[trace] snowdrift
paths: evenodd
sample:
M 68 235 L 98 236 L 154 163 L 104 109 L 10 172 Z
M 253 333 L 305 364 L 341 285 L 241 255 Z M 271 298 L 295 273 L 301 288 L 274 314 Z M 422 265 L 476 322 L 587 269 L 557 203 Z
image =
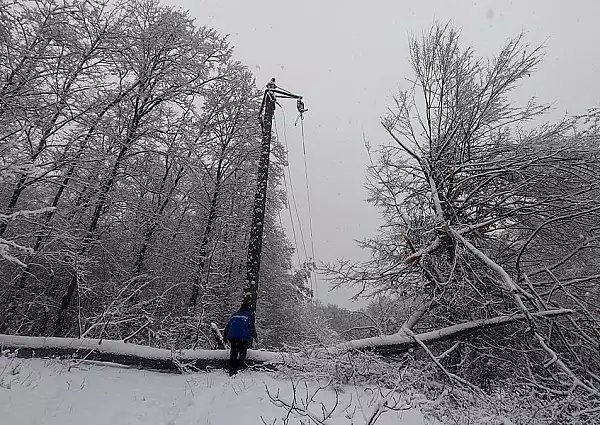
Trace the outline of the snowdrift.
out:
M 0 424 L 41 425 L 194 425 L 199 424 L 216 425 L 273 423 L 280 425 L 289 412 L 285 408 L 277 407 L 267 395 L 266 389 L 286 400 L 292 400 L 294 393 L 291 381 L 270 373 L 246 371 L 230 379 L 224 371 L 175 375 L 122 367 L 108 367 L 104 365 L 82 363 L 73 369 L 66 361 L 12 358 L 0 355 Z M 325 423 L 332 425 L 363 425 L 383 403 L 379 393 L 374 388 L 346 386 L 340 392 L 329 388 L 320 392 L 311 407 L 312 413 L 318 418 L 321 404 L 331 409 L 338 399 L 339 407 Z M 427 420 L 420 411 L 413 407 L 400 411 L 386 410 L 377 420 L 376 425 L 427 425 L 435 423 Z M 296 382 L 299 402 L 305 388 L 312 392 L 318 384 L 314 382 Z M 288 425 L 296 425 L 309 422 L 308 417 L 290 414 Z M 409 406 L 418 403 L 417 394 L 402 394 L 402 403 Z

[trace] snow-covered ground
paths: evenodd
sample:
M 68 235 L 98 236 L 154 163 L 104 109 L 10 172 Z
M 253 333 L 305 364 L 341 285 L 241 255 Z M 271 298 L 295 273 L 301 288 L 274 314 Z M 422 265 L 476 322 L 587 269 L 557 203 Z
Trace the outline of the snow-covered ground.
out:
M 22 359 L 0 355 L 0 424 L 21 425 L 136 425 L 247 424 L 287 424 L 314 423 L 307 416 L 301 417 L 293 413 L 289 417 L 289 422 L 284 422 L 289 409 L 275 406 L 267 394 L 266 387 L 274 397 L 279 391 L 279 398 L 287 404 L 293 400 L 293 385 L 296 386 L 297 405 L 304 414 L 312 414 L 317 420 L 323 416 L 322 407 L 333 409 L 336 401 L 336 393 L 331 387 L 319 391 L 305 412 L 307 389 L 310 396 L 319 388 L 319 384 L 301 382 L 270 373 L 247 370 L 232 378 L 220 370 L 204 373 L 169 374 L 110 365 L 86 363 L 70 368 L 66 361 L 35 359 Z M 411 401 L 409 396 L 396 394 L 389 396 L 374 389 L 345 386 L 338 391 L 339 406 L 325 423 L 332 425 L 351 425 L 367 424 L 374 413 L 381 413 L 376 425 L 419 425 L 432 424 L 417 409 L 393 410 L 382 408 L 387 396 L 387 403 L 398 408 L 409 408 Z

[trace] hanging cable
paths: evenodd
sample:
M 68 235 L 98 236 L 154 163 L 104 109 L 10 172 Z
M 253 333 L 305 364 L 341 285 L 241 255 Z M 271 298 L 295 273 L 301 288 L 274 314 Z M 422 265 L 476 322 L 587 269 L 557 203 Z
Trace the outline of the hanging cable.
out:
M 314 274 L 315 262 L 314 239 L 312 221 L 312 212 L 310 196 L 310 187 L 309 182 L 304 127 L 303 123 L 304 113 L 308 111 L 304 104 L 302 96 L 295 95 L 284 89 L 275 86 L 274 79 L 271 79 L 272 84 L 271 91 L 274 95 L 297 99 L 297 109 L 299 114 L 293 125 L 297 126 L 298 121 L 301 120 L 301 129 L 305 180 L 309 222 L 311 256 L 309 261 L 309 254 L 306 246 L 303 229 L 293 188 L 291 174 L 291 170 L 289 166 L 289 160 L 287 170 L 290 183 L 289 188 L 289 192 L 292 196 L 293 206 L 295 211 L 306 261 L 304 267 L 308 273 L 310 289 L 315 298 L 317 295 L 316 275 Z M 279 103 L 275 102 L 281 108 L 283 119 L 283 127 L 286 152 L 289 153 L 289 147 L 287 137 L 287 129 L 285 112 Z M 291 208 L 289 208 L 290 218 L 293 233 L 295 241 L 295 245 L 299 263 L 300 263 L 300 257 L 298 251 L 297 242 Z M 283 176 L 286 189 L 286 196 L 289 204 L 289 199 L 288 190 L 284 169 Z M 277 121 L 275 118 L 275 129 L 277 138 L 279 138 L 277 125 Z
M 300 258 L 298 252 L 297 243 L 295 233 L 295 231 L 293 227 L 293 222 L 292 224 L 292 232 L 294 236 L 294 244 L 297 256 L 298 261 L 300 262 Z M 281 229 L 285 229 L 284 228 L 283 222 L 281 214 L 281 209 L 278 209 L 279 224 L 280 224 Z M 287 192 L 286 194 L 286 201 L 287 199 Z M 291 217 L 291 212 L 290 214 L 290 219 Z M 285 180 L 285 175 L 284 178 Z
M 317 295 L 316 277 L 312 269 L 314 268 L 315 261 L 314 248 L 314 242 L 312 226 L 312 217 L 310 197 L 310 190 L 308 176 L 307 165 L 306 148 L 303 123 L 303 118 L 302 113 L 308 110 L 304 108 L 304 105 L 301 100 L 303 98 L 299 96 L 298 103 L 298 110 L 300 113 L 299 118 L 302 118 L 302 124 L 301 128 L 304 164 L 306 188 L 308 209 L 310 237 L 311 253 L 310 262 L 308 256 L 308 252 L 304 244 L 306 263 L 306 267 L 308 268 L 310 289 L 315 298 Z M 282 108 L 282 112 L 284 123 L 284 136 L 286 145 L 286 149 L 290 150 L 287 145 L 287 131 L 285 111 Z M 297 117 L 294 125 L 296 126 L 298 119 Z M 297 220 L 300 221 L 299 215 Z M 300 227 L 302 233 L 302 226 L 301 228 Z
M 317 293 L 316 281 L 316 277 L 312 269 L 313 269 L 312 265 L 314 262 L 314 255 L 309 261 L 309 253 L 305 243 L 304 242 L 303 227 L 300 222 L 300 219 L 296 203 L 295 205 L 297 217 L 300 229 L 305 255 L 305 260 L 304 265 L 302 268 L 308 273 L 308 277 L 307 281 L 312 297 L 311 299 L 314 300 Z M 284 125 L 284 139 L 286 144 L 286 148 L 289 152 L 289 150 L 287 139 L 287 132 L 286 117 L 285 112 L 282 108 L 282 113 Z M 288 172 L 291 172 L 289 166 L 288 167 Z M 311 246 L 314 245 L 311 239 Z M 300 263 L 299 266 L 303 266 Z
M 307 159 L 306 150 L 305 135 L 304 130 L 303 119 L 301 119 L 301 129 L 304 164 L 306 188 L 309 220 L 310 241 L 311 247 L 311 262 L 314 269 L 315 263 L 315 259 L 314 242 L 312 220 L 312 212 L 310 196 L 309 178 L 308 174 Z M 314 291 L 315 298 L 317 294 L 315 289 L 317 289 L 316 282 L 316 277 L 311 270 L 311 278 L 315 279 L 314 285 L 314 289 L 310 288 Z M 312 281 L 311 284 L 312 287 Z
M 288 206 L 287 211 L 288 209 L 289 215 L 290 223 L 292 231 L 294 243 L 294 247 L 296 252 L 298 263 L 301 263 L 299 252 L 297 239 L 291 207 L 291 203 L 289 197 L 287 179 L 285 173 L 285 166 L 282 174 L 285 190 L 286 202 Z M 275 117 L 274 122 L 276 137 L 279 140 L 277 125 L 277 121 Z M 281 222 L 281 213 L 280 215 L 280 223 L 283 229 L 283 225 Z
M 299 266 L 302 262 L 300 256 L 297 239 L 292 210 L 292 206 L 296 212 L 297 219 L 301 237 L 301 241 L 305 252 L 305 257 L 307 257 L 307 252 L 302 229 L 300 221 L 291 178 L 291 173 L 288 165 L 283 171 L 283 178 L 286 195 L 286 200 L 288 204 L 288 209 L 291 227 L 294 241 L 294 245 L 296 252 Z M 286 151 L 288 151 L 288 145 L 285 127 L 285 115 L 284 118 L 284 140 Z M 276 137 L 279 140 L 277 121 L 276 116 L 274 120 Z M 288 173 L 288 178 L 286 178 L 286 168 Z M 290 193 L 291 195 L 291 202 L 290 199 Z M 289 185 L 287 184 L 289 179 Z
M 305 266 L 308 270 L 307 271 L 309 274 L 309 287 L 312 294 L 315 295 L 316 293 L 316 278 L 312 272 L 311 267 L 311 263 L 315 261 L 313 257 L 309 262 L 308 252 L 304 240 L 303 232 L 303 228 L 300 221 L 300 218 L 297 207 L 297 203 L 295 203 L 295 209 L 300 231 L 305 254 Z M 286 149 L 289 153 L 289 148 L 287 138 L 287 130 L 285 110 L 281 109 L 283 118 L 284 125 L 283 129 L 284 133 L 284 138 Z M 290 180 L 291 178 L 291 172 L 288 164 L 288 173 L 290 173 Z M 294 193 L 292 186 L 292 195 L 294 198 L 294 203 L 295 201 Z M 298 266 L 301 266 L 300 262 Z M 312 239 L 311 242 L 312 245 Z
M 307 251 L 305 240 L 303 228 L 300 217 L 298 206 L 295 195 L 294 186 L 292 180 L 291 169 L 289 166 L 289 162 L 288 160 L 287 172 L 288 170 L 289 185 L 290 193 L 292 197 L 294 211 L 296 216 L 301 241 L 304 252 L 305 263 L 308 263 L 308 249 Z M 289 152 L 289 148 L 287 138 L 287 131 L 285 113 L 283 109 L 281 109 L 283 118 L 284 126 L 283 128 L 286 151 Z

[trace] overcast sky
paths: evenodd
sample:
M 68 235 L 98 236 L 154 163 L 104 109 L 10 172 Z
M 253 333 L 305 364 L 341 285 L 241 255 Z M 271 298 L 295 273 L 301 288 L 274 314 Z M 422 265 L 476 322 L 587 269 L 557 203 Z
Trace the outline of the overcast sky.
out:
M 189 10 L 198 24 L 212 27 L 224 34 L 230 34 L 230 42 L 235 48 L 235 57 L 252 69 L 259 85 L 263 85 L 272 77 L 276 77 L 278 85 L 303 96 L 309 111 L 304 119 L 315 253 L 317 261 L 329 262 L 342 257 L 353 260 L 365 259 L 368 255 L 357 247 L 354 241 L 373 235 L 378 225 L 378 212 L 364 201 L 367 195 L 363 187 L 368 160 L 363 139 L 374 145 L 389 142 L 379 122 L 398 87 L 405 87 L 407 78 L 412 76 L 408 61 L 407 39 L 428 29 L 434 20 L 451 21 L 461 30 L 464 43 L 471 44 L 480 56 L 487 57 L 496 53 L 507 39 L 524 30 L 529 45 L 545 44 L 546 56 L 537 73 L 528 78 L 513 95 L 519 103 L 534 95 L 541 102 L 555 104 L 549 119 L 556 119 L 565 114 L 579 114 L 592 107 L 600 107 L 600 24 L 600 0 L 521 0 L 505 1 L 429 0 L 423 1 L 379 0 L 162 0 L 167 3 Z M 306 243 L 310 241 L 300 129 L 293 124 L 296 114 L 294 101 L 283 101 L 289 149 L 290 168 Z M 347 302 L 352 291 L 328 292 L 327 283 L 318 279 L 318 298 L 350 308 L 364 306 Z M 278 108 L 276 119 L 279 135 L 283 140 L 284 117 Z M 282 214 L 285 226 L 289 228 L 287 214 Z

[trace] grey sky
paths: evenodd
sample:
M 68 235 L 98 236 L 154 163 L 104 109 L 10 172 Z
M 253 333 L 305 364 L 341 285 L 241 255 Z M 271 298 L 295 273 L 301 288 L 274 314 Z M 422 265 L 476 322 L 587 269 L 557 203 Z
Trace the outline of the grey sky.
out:
M 305 126 L 316 261 L 331 261 L 341 257 L 354 260 L 366 258 L 367 254 L 358 249 L 354 241 L 374 234 L 378 224 L 377 212 L 363 200 L 368 196 L 363 188 L 367 161 L 362 135 L 373 145 L 388 141 L 379 123 L 395 92 L 412 75 L 408 62 L 407 40 L 409 35 L 418 34 L 429 27 L 434 20 L 451 21 L 462 31 L 463 42 L 471 44 L 482 57 L 497 53 L 507 39 L 523 30 L 530 45 L 545 44 L 546 57 L 539 69 L 514 94 L 514 99 L 521 102 L 532 96 L 543 102 L 554 103 L 554 110 L 547 118 L 555 120 L 566 113 L 575 114 L 600 105 L 600 24 L 600 0 L 524 0 L 502 1 L 430 0 L 422 1 L 382 0 L 162 0 L 191 11 L 198 25 L 208 25 L 229 36 L 235 50 L 235 57 L 250 67 L 261 86 L 274 76 L 280 86 L 303 96 L 309 111 L 306 115 Z M 299 128 L 292 125 L 296 115 L 294 101 L 282 101 L 286 118 L 290 165 L 307 245 L 309 241 L 303 158 Z M 327 283 L 318 280 L 318 297 L 353 309 L 365 304 L 350 304 L 347 300 L 352 291 L 327 292 Z M 283 116 L 279 109 L 275 115 L 280 136 L 283 140 Z

